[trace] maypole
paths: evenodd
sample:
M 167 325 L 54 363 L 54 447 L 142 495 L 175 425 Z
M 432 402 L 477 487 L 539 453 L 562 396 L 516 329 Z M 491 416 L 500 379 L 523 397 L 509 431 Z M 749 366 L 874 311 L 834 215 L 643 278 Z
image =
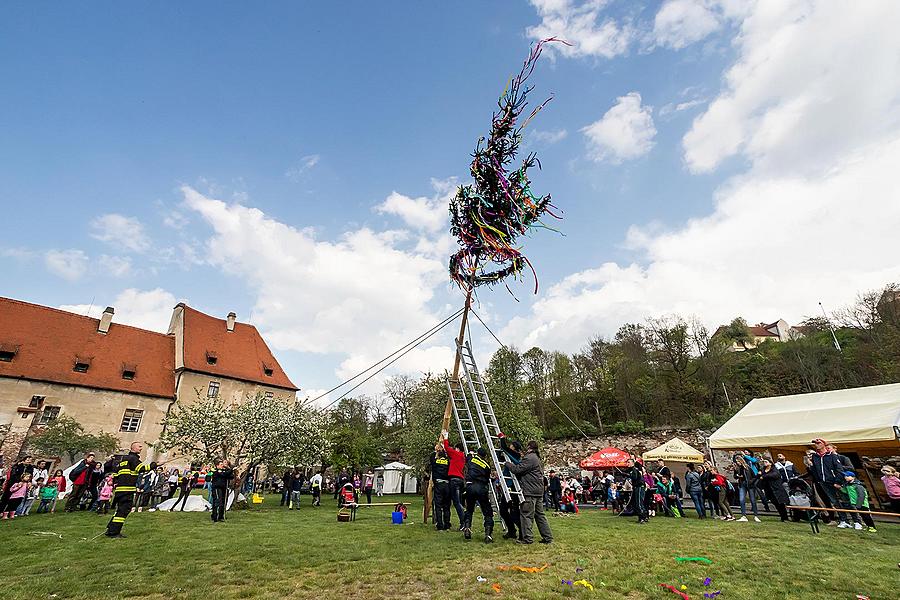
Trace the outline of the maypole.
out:
M 450 257 L 449 275 L 465 292 L 465 303 L 458 337 L 452 379 L 459 379 L 462 357 L 459 349 L 465 342 L 465 334 L 475 288 L 482 285 L 494 285 L 511 276 L 520 280 L 527 264 L 534 277 L 534 293 L 539 289 L 535 270 L 516 242 L 519 236 L 539 227 L 553 230 L 540 220 L 546 214 L 559 219 L 551 210 L 550 195 L 538 196 L 531 190 L 528 169 L 540 163 L 534 153 L 529 153 L 517 168 L 511 167 L 523 138 L 523 129 L 552 98 L 548 98 L 534 108 L 520 125 L 519 121 L 527 106 L 527 97 L 533 88 L 526 83 L 532 74 L 545 44 L 551 42 L 569 43 L 549 37 L 533 45 L 519 73 L 510 79 L 498 100 L 498 110 L 493 114 L 490 135 L 478 139 L 470 167 L 473 183 L 459 187 L 456 194 L 450 201 L 451 232 L 457 239 L 460 249 Z M 440 431 L 449 431 L 453 404 L 452 394 L 446 404 Z M 432 502 L 433 484 L 430 479 L 425 499 L 424 522 L 428 522 Z

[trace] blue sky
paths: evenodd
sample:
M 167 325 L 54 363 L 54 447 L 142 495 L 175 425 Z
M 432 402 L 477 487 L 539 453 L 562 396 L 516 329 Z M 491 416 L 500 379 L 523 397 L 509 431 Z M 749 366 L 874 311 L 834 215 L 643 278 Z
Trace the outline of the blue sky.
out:
M 534 297 L 528 281 L 514 287 L 518 303 L 501 288 L 481 291 L 482 311 L 509 342 L 573 351 L 594 334 L 611 335 L 621 323 L 673 313 L 696 316 L 711 326 L 738 314 L 753 322 L 814 314 L 819 300 L 836 307 L 851 300 L 856 292 L 900 277 L 881 242 L 898 223 L 896 185 L 877 159 L 889 158 L 898 124 L 896 64 L 889 57 L 897 11 L 890 3 L 872 2 L 862 15 L 812 0 L 784 8 L 772 3 L 699 0 L 635 3 L 535 0 L 531 3 L 270 3 L 250 9 L 243 3 L 4 5 L 0 10 L 0 200 L 6 208 L 0 248 L 2 295 L 80 311 L 116 304 L 118 320 L 161 329 L 178 299 L 218 316 L 233 310 L 262 329 L 289 373 L 303 389 L 324 389 L 424 330 L 462 301 L 442 272 L 450 249 L 441 218 L 454 182 L 465 181 L 473 142 L 487 131 L 497 97 L 535 39 L 556 34 L 574 45 L 544 55 L 534 78 L 534 101 L 555 98 L 531 125 L 527 143 L 544 164 L 532 181 L 564 211 L 563 236 L 541 231 L 524 248 L 538 269 L 542 290 Z M 449 336 L 397 366 L 413 373 L 447 364 Z M 845 199 L 862 181 L 872 189 L 865 202 Z M 849 247 L 816 250 L 836 236 Z M 871 80 L 853 67 L 854 59 L 870 65 Z M 485 354 L 494 348 L 478 333 Z

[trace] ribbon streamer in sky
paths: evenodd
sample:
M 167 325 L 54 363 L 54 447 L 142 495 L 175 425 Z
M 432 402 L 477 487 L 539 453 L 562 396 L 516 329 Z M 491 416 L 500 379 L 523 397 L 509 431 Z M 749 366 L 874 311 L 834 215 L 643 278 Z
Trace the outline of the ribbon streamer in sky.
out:
M 480 138 L 472 155 L 471 172 L 474 183 L 459 187 L 455 196 L 450 202 L 451 231 L 461 247 L 449 260 L 450 277 L 466 290 L 485 284 L 496 284 L 511 275 L 518 277 L 527 265 L 535 276 L 535 294 L 539 288 L 536 273 L 516 242 L 518 237 L 535 228 L 549 228 L 540 219 L 545 213 L 559 219 L 551 210 L 550 195 L 538 196 L 531 189 L 527 169 L 540 164 L 534 153 L 528 154 L 517 169 L 511 165 L 517 155 L 525 126 L 553 97 L 546 100 L 532 110 L 520 125 L 519 121 L 527 106 L 527 96 L 534 87 L 525 84 L 534 71 L 544 44 L 551 42 L 569 43 L 555 38 L 547 38 L 534 45 L 519 74 L 511 79 L 498 101 L 499 110 L 493 114 L 491 131 L 487 139 Z

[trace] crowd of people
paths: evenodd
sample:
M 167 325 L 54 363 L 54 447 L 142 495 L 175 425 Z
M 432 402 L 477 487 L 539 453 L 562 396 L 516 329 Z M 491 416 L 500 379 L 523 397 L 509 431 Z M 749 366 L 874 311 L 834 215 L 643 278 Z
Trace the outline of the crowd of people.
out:
M 853 462 L 824 440 L 817 437 L 805 454 L 802 474 L 782 453 L 774 457 L 746 450 L 732 454 L 730 462 L 720 468 L 710 462 L 687 463 L 683 482 L 661 459 L 650 465 L 633 456 L 626 467 L 596 472 L 591 476 L 566 476 L 552 469 L 545 477 L 536 441 L 524 446 L 501 435 L 500 444 L 505 460 L 498 474 L 484 448 L 465 454 L 461 445 L 451 446 L 445 431 L 431 459 L 429 476 L 434 486 L 433 513 L 437 530 L 451 530 L 451 507 L 465 539 L 472 539 L 472 519 L 477 507 L 483 515 L 486 542 L 493 543 L 494 511 L 490 495 L 496 498 L 508 538 L 524 544 L 533 543 L 535 523 L 542 543 L 552 543 L 553 536 L 544 509 L 557 514 L 578 513 L 585 503 L 636 518 L 639 524 L 657 516 L 681 518 L 691 509 L 699 518 L 741 522 L 760 521 L 760 504 L 766 513 L 774 509 L 782 521 L 802 521 L 817 517 L 814 508 L 822 508 L 822 522 L 835 523 L 838 528 L 877 531 L 869 511 L 871 493 L 858 477 Z M 134 443 L 128 453 L 118 454 L 101 463 L 93 452 L 86 453 L 66 474 L 50 462 L 26 456 L 0 473 L 0 519 L 56 512 L 60 505 L 65 512 L 114 513 L 106 533 L 117 538 L 128 513 L 160 506 L 164 501 L 174 499 L 167 510 L 184 510 L 191 492 L 199 487 L 205 489 L 214 522 L 223 521 L 227 491 L 238 477 L 228 461 L 220 460 L 212 467 L 169 468 L 140 462 L 141 443 Z M 312 506 L 319 506 L 324 489 L 331 493 L 339 506 L 384 495 L 383 471 L 340 471 L 332 478 L 323 470 L 312 472 L 295 467 L 254 485 L 250 476 L 246 478 L 247 491 L 258 489 L 280 493 L 282 506 L 297 510 L 303 494 L 310 494 Z M 880 471 L 891 511 L 900 514 L 900 473 L 887 464 Z M 505 496 L 503 480 L 518 479 L 521 495 Z
M 111 456 L 105 461 L 98 461 L 94 452 L 85 453 L 65 475 L 62 469 L 53 469 L 50 461 L 40 460 L 35 463 L 32 457 L 27 455 L 0 473 L 0 518 L 9 519 L 43 513 L 55 513 L 58 508 L 69 513 L 81 511 L 105 515 L 112 511 L 116 514 L 126 504 L 130 513 L 156 507 L 167 500 L 178 497 L 169 510 L 184 510 L 189 495 L 196 487 L 205 489 L 210 504 L 217 508 L 216 491 L 225 487 L 216 483 L 216 475 L 223 477 L 222 468 L 230 469 L 229 461 L 220 461 L 213 467 L 171 468 L 141 463 L 137 452 L 133 451 Z M 213 521 L 223 520 L 225 516 L 214 512 Z M 226 482 L 234 478 L 233 472 L 227 477 Z M 224 497 L 221 503 L 224 508 Z
M 652 516 L 685 517 L 684 501 L 689 499 L 699 519 L 712 518 L 736 522 L 760 521 L 760 503 L 765 512 L 776 511 L 782 522 L 814 519 L 813 508 L 831 509 L 822 515 L 822 521 L 836 523 L 838 527 L 877 532 L 870 513 L 870 492 L 859 478 L 852 462 L 824 440 L 816 438 L 804 458 L 804 473 L 800 472 L 782 453 L 774 458 L 745 450 L 732 454 L 730 463 L 720 468 L 708 461 L 701 464 L 687 463 L 683 483 L 661 459 L 651 466 L 634 456 L 624 468 L 597 472 L 591 477 L 565 477 L 553 470 L 549 472 L 546 484 L 545 501 L 548 508 L 561 513 L 578 513 L 580 504 L 602 505 L 600 510 L 613 509 L 623 516 L 636 516 L 639 523 L 646 523 Z M 900 480 L 896 469 L 886 464 L 881 472 L 891 511 L 900 513 Z

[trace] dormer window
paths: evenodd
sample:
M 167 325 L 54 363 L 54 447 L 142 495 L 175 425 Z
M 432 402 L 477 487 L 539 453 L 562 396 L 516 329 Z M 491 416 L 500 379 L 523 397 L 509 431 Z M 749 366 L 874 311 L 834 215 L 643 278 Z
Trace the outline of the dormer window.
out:
M 122 370 L 122 378 L 126 380 L 134 380 L 136 375 L 136 365 L 130 364 L 124 364 Z
M 86 373 L 89 369 L 93 358 L 81 356 L 76 355 L 75 357 L 73 369 L 73 372 Z
M 274 375 L 274 370 L 272 366 L 266 363 L 263 363 L 263 370 L 265 375 L 270 377 Z
M 5 362 L 11 362 L 17 354 L 18 348 L 15 346 L 7 344 L 0 344 L 0 361 Z
M 207 364 L 212 365 L 218 364 L 217 363 L 217 355 L 215 352 L 211 351 L 207 351 L 206 356 Z

